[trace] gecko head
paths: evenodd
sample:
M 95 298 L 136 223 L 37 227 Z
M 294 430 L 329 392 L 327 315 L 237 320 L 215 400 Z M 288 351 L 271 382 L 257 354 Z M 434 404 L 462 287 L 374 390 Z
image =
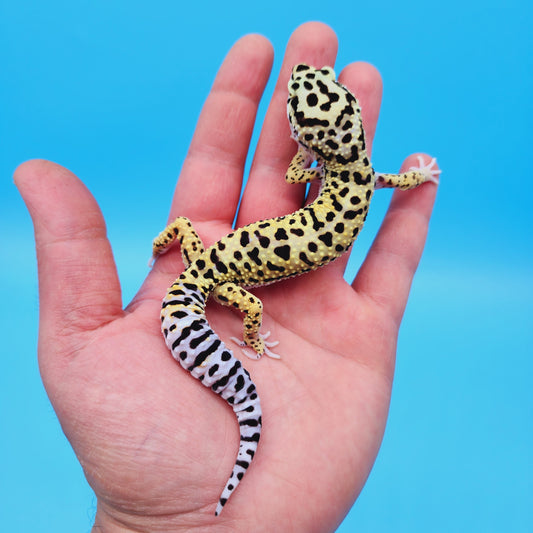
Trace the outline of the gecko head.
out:
M 353 153 L 361 146 L 355 146 L 362 140 L 362 129 L 360 117 L 360 110 L 356 99 L 350 91 L 336 80 L 334 70 L 328 66 L 319 69 L 303 64 L 298 64 L 293 68 L 292 73 L 288 86 L 289 95 L 287 104 L 288 116 L 293 138 L 308 150 L 312 151 L 320 158 L 326 161 L 337 160 L 351 160 Z

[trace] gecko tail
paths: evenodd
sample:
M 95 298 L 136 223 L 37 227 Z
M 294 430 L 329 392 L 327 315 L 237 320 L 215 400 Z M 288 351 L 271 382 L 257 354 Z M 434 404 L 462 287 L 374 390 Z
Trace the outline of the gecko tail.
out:
M 180 277 L 171 287 L 163 302 L 161 314 L 162 322 L 161 326 L 165 341 L 173 356 L 190 374 L 225 400 L 233 408 L 239 424 L 240 432 L 240 443 L 237 458 L 231 475 L 220 497 L 215 514 L 219 515 L 223 507 L 240 482 L 251 463 L 257 449 L 261 431 L 261 407 L 256 388 L 248 372 L 211 328 L 205 315 L 205 296 L 195 284 Z
M 215 516 L 219 516 L 225 504 L 240 482 L 249 467 L 257 449 L 261 433 L 261 423 L 262 425 L 261 408 L 256 392 L 250 393 L 250 398 L 241 405 L 233 406 L 238 420 L 240 429 L 240 443 L 237 458 L 232 473 L 223 490 L 216 508 Z M 255 386 L 252 382 L 250 388 Z

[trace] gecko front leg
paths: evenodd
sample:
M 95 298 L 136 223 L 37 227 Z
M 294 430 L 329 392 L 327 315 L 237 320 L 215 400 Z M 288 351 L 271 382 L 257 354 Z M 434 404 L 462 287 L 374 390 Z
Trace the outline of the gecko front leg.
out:
M 204 252 L 204 246 L 200 238 L 194 229 L 189 219 L 185 217 L 178 217 L 171 223 L 154 239 L 152 247 L 152 256 L 149 262 L 150 268 L 158 256 L 166 253 L 177 239 L 180 244 L 183 261 L 186 267 Z
M 321 179 L 323 176 L 323 170 L 322 166 L 312 167 L 308 166 L 314 161 L 314 159 L 305 148 L 300 145 L 288 168 L 285 179 L 286 179 L 287 183 L 293 184 L 298 183 L 308 183 L 316 179 Z
M 424 163 L 424 158 L 419 155 L 418 158 L 419 166 L 412 167 L 406 172 L 398 174 L 376 173 L 375 189 L 384 188 L 398 188 L 402 190 L 406 190 L 414 188 L 426 182 L 439 183 L 439 176 L 442 171 L 436 168 L 436 159 L 434 158 L 427 164 Z

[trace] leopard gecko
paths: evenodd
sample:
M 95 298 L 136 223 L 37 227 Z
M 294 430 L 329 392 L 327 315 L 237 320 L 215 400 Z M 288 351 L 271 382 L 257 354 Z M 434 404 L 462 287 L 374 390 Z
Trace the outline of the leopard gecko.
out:
M 217 393 L 233 408 L 240 427 L 240 444 L 235 464 L 218 502 L 215 514 L 218 515 L 247 470 L 256 452 L 261 432 L 262 414 L 258 392 L 247 370 L 209 325 L 205 313 L 206 302 L 210 295 L 220 304 L 235 307 L 243 313 L 245 354 L 259 358 L 262 354 L 278 357 L 271 349 L 276 343 L 266 341 L 267 336 L 260 333 L 263 303 L 246 289 L 286 279 L 318 268 L 330 262 L 348 250 L 363 226 L 374 189 L 385 187 L 410 189 L 428 181 L 439 182 L 435 158 L 426 166 L 420 157 L 419 165 L 402 174 L 380 174 L 375 172 L 365 151 L 365 139 L 358 101 L 350 91 L 337 81 L 332 67 L 318 69 L 299 63 L 293 68 L 288 87 L 288 115 L 292 136 L 298 144 L 298 149 L 287 171 L 286 180 L 290 183 L 307 183 L 316 179 L 321 180 L 321 191 L 313 202 L 294 213 L 256 222 L 237 229 L 206 249 L 188 218 L 178 217 L 153 241 L 153 259 L 165 252 L 175 241 L 179 241 L 186 269 L 168 289 L 161 310 L 162 331 L 167 345 L 175 359 L 205 386 Z

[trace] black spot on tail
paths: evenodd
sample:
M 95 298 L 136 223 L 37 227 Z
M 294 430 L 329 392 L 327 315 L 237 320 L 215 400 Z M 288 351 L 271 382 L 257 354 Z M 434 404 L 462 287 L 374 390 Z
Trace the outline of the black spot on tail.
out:
M 220 498 L 219 502 L 221 507 L 222 507 L 226 504 L 227 500 L 227 498 Z M 217 510 L 215 513 L 215 516 L 218 516 L 219 514 L 219 513 Z

